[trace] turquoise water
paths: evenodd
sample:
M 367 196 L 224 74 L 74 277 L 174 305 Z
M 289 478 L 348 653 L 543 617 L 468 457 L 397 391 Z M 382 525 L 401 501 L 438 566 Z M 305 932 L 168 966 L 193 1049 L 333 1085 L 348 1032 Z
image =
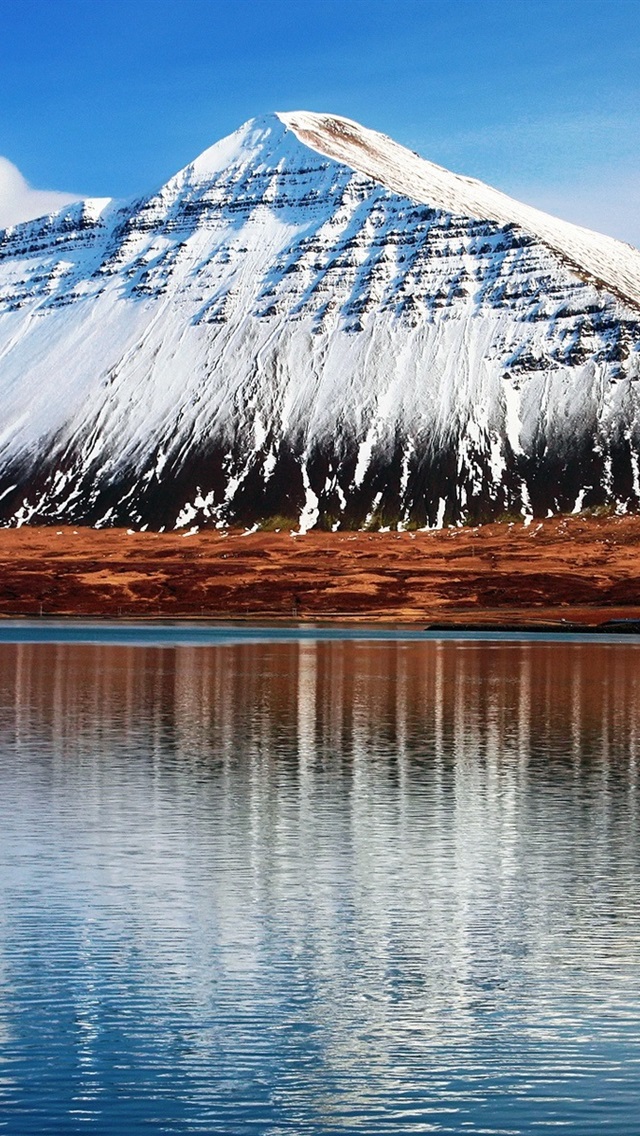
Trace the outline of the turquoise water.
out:
M 476 631 L 440 630 L 433 631 L 413 626 L 392 627 L 382 624 L 337 626 L 324 623 L 284 623 L 252 625 L 238 621 L 226 624 L 180 620 L 133 620 L 129 622 L 113 620 L 48 619 L 0 619 L 0 643 L 64 643 L 143 646 L 215 646 L 233 643 L 245 643 L 327 641 L 414 642 L 463 640 L 467 642 L 529 642 L 594 643 L 594 634 L 590 632 L 546 631 L 520 631 L 480 630 Z M 609 643 L 640 643 L 640 634 L 610 633 L 595 636 Z
M 163 630 L 158 646 L 103 642 L 2 642 L 0 660 L 0 1133 L 213 1133 L 226 1136 L 379 1133 L 634 1133 L 640 1132 L 640 850 L 638 835 L 640 644 L 503 639 L 366 638 L 268 637 L 246 628 L 176 646 Z

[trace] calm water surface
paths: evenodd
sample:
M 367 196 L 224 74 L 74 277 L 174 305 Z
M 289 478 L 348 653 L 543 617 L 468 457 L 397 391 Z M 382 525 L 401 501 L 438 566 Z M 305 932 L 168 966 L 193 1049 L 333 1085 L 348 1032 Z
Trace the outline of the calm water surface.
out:
M 310 640 L 167 648 L 28 643 L 0 645 L 0 1133 L 207 1133 L 231 1136 L 454 1133 L 640 1133 L 640 849 L 638 826 L 640 647 L 630 643 L 368 642 Z

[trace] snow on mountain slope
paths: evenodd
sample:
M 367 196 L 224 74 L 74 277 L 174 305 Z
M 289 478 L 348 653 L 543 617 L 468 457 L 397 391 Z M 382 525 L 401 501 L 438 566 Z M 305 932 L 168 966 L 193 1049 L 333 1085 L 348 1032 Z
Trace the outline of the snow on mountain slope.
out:
M 395 192 L 453 214 L 492 220 L 500 225 L 515 224 L 540 240 L 618 295 L 634 304 L 640 304 L 640 254 L 633 247 L 615 239 L 563 221 L 517 201 L 475 179 L 454 174 L 421 158 L 384 135 L 367 129 L 348 119 L 305 112 L 278 115 L 303 142 L 331 158 L 349 165 Z
M 342 526 L 430 524 L 614 503 L 621 508 L 639 507 L 640 253 L 617 242 L 545 216 L 479 183 L 449 173 L 346 119 L 300 113 L 254 119 L 202 155 L 149 197 L 133 202 L 89 201 L 0 233 L 0 520 L 4 523 L 57 520 L 158 527 L 228 523 Z

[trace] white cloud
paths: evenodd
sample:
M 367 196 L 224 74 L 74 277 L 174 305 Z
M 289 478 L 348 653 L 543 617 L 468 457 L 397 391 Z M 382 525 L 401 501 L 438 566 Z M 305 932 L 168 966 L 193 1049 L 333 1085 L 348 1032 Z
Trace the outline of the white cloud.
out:
M 47 214 L 79 199 L 81 195 L 76 195 L 50 190 L 38 190 L 32 188 L 14 164 L 4 157 L 0 156 L 0 229 Z

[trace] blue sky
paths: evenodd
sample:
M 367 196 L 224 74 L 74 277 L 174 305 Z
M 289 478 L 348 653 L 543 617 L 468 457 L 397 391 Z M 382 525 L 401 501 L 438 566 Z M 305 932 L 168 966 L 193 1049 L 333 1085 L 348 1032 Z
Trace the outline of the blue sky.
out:
M 339 112 L 389 134 L 435 162 L 478 177 L 540 207 L 640 245 L 640 0 L 123 0 L 0 0 L 0 153 L 17 166 L 33 186 L 82 194 L 127 196 L 150 190 L 247 118 L 273 109 L 311 109 Z

